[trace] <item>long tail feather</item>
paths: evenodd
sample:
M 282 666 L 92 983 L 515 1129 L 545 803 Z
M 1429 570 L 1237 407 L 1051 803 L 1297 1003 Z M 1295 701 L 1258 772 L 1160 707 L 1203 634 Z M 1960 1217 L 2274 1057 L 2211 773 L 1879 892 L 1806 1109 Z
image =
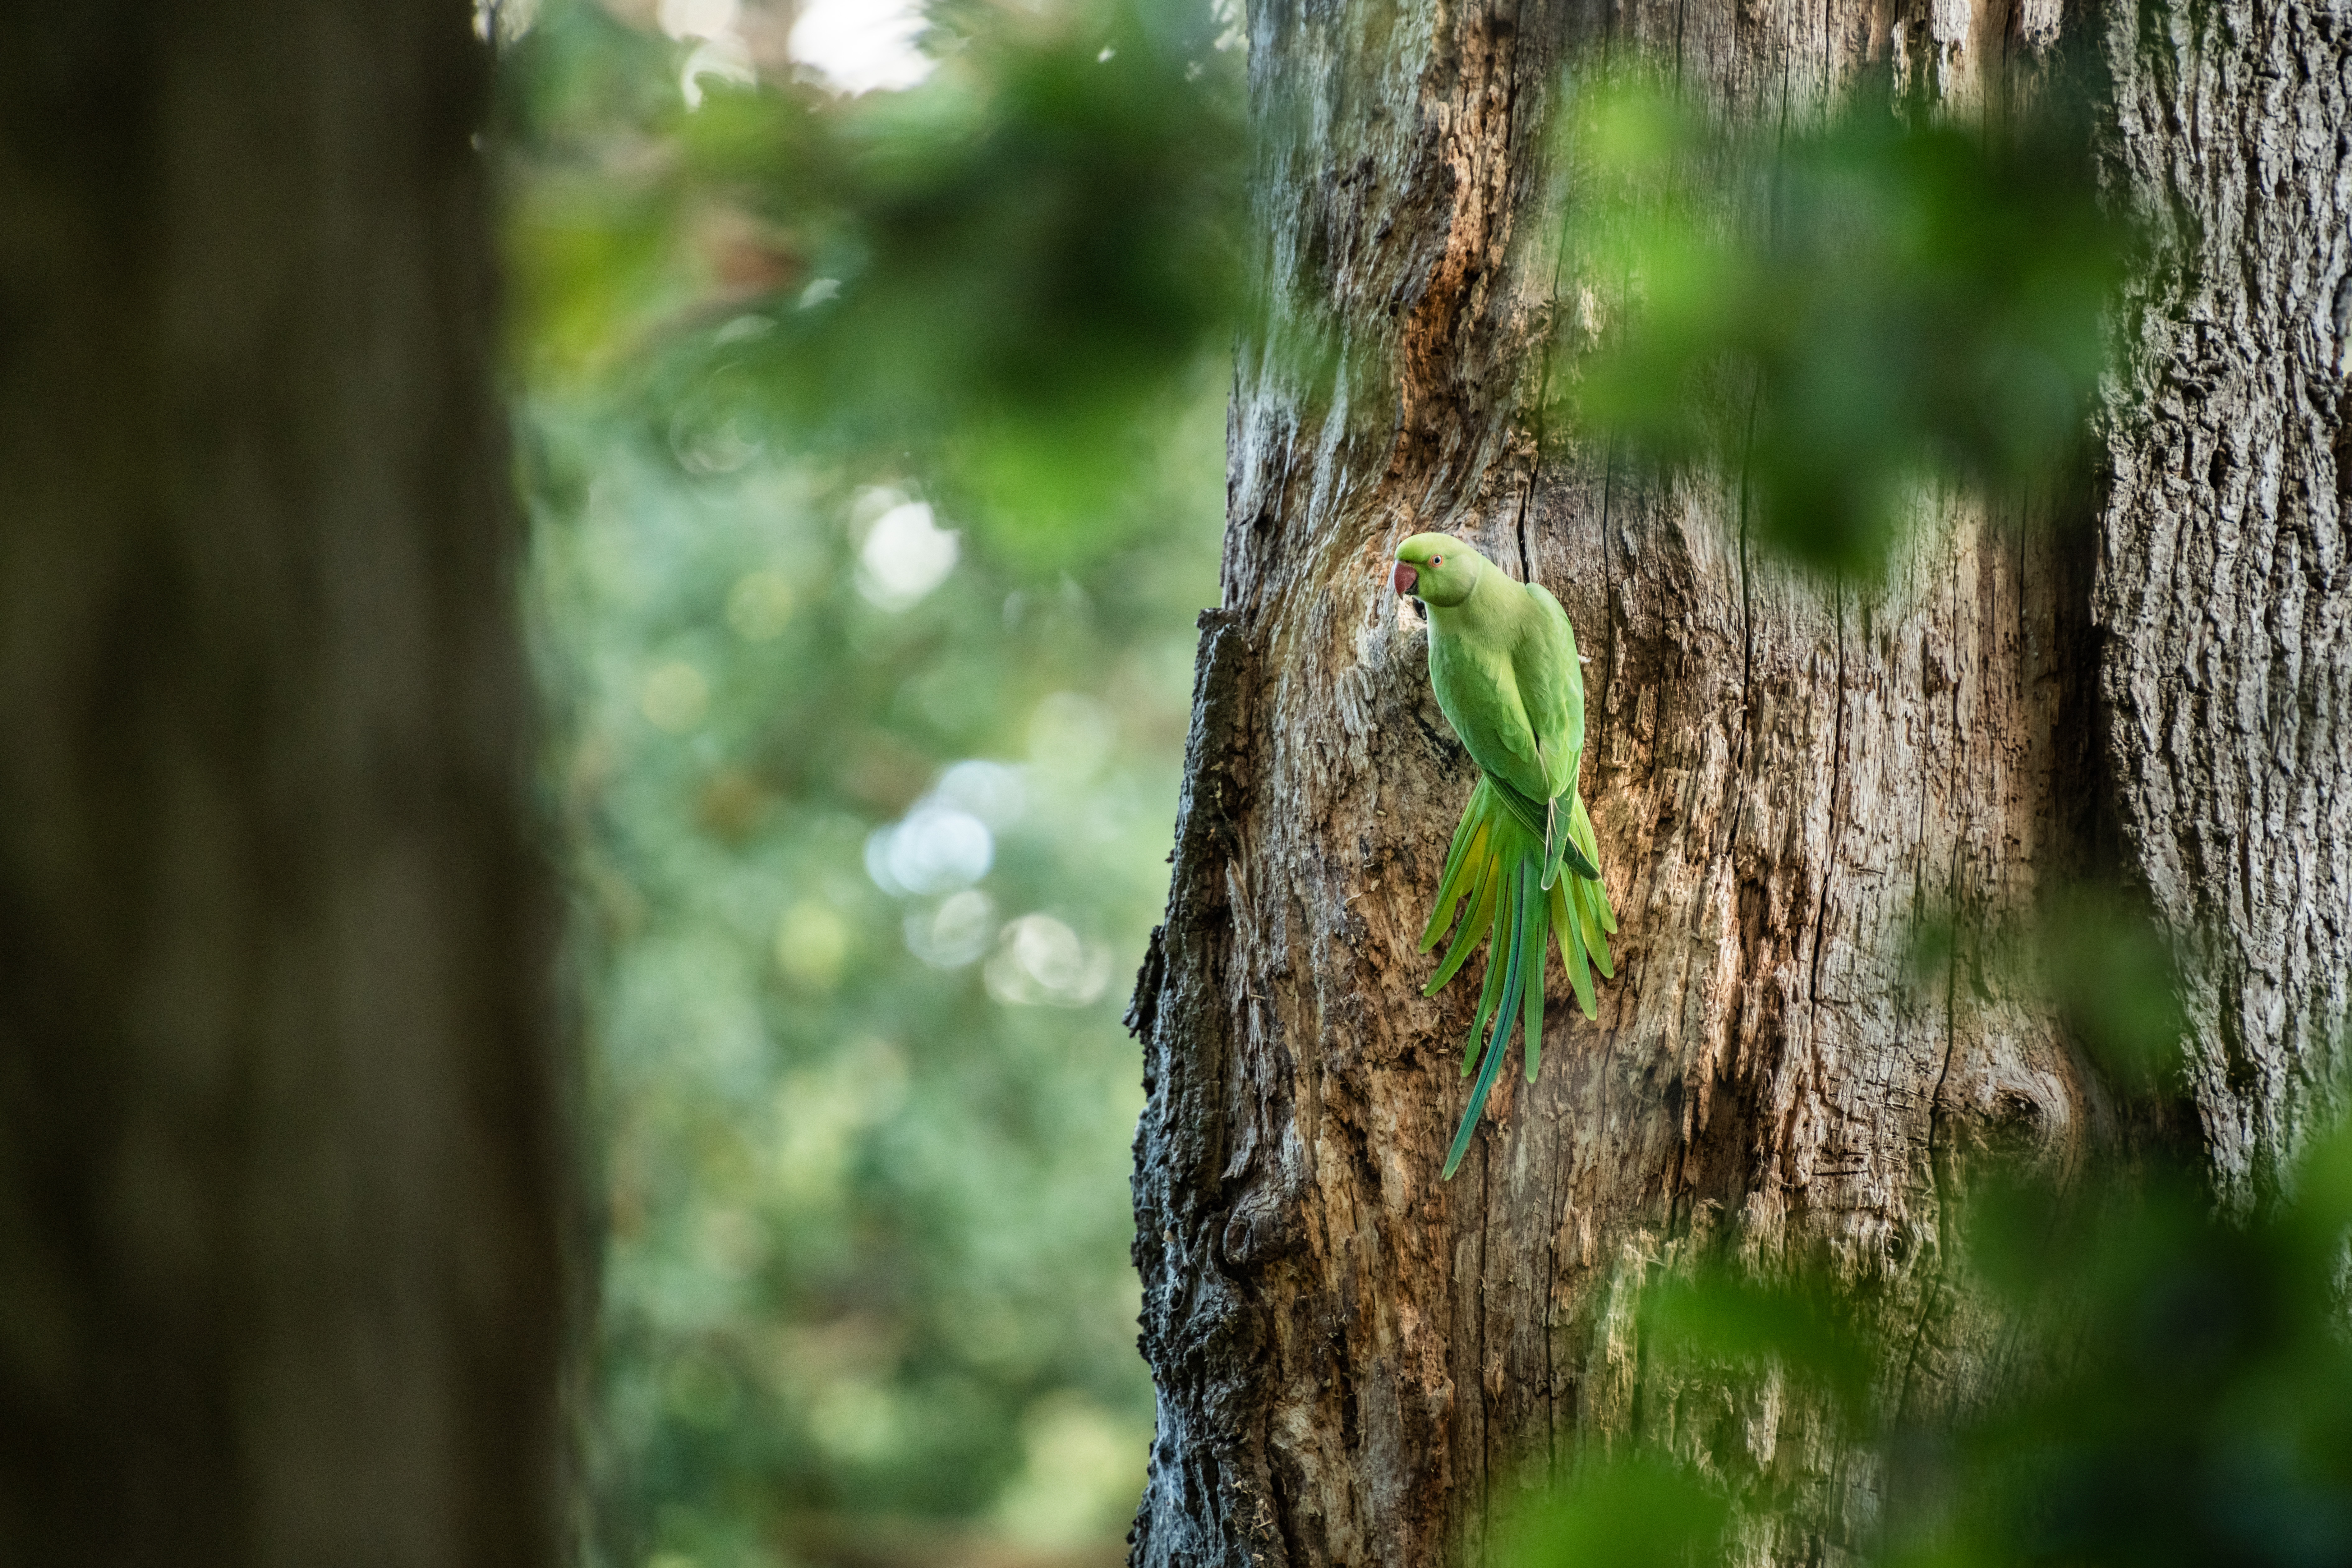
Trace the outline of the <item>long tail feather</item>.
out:
M 1511 942 L 1498 921 L 1497 947 L 1507 949 L 1508 955 L 1496 1024 L 1468 1102 L 1442 1173 L 1441 1180 L 1450 1179 L 1463 1159 L 1500 1067 L 1518 1008 L 1521 984 L 1520 942 Z M 1513 907 L 1522 903 L 1520 885 L 1523 879 L 1518 866 L 1508 869 L 1504 895 Z
M 1488 792 L 1491 799 L 1504 807 L 1511 817 L 1528 835 L 1540 842 L 1545 837 L 1541 806 L 1514 786 L 1491 774 L 1482 774 L 1480 786 Z M 1477 805 L 1477 795 L 1474 792 L 1473 805 Z
M 1573 898 L 1574 911 L 1583 945 L 1591 955 L 1593 964 L 1604 978 L 1613 978 L 1613 965 L 1597 910 L 1604 914 L 1607 910 L 1606 895 L 1600 883 L 1579 879 Z
M 1570 826 L 1571 838 L 1579 845 L 1585 858 L 1593 863 L 1589 869 L 1580 868 L 1580 875 L 1597 885 L 1591 891 L 1592 902 L 1599 914 L 1601 928 L 1604 932 L 1612 934 L 1619 929 L 1603 890 L 1599 887 L 1601 873 L 1597 865 L 1597 840 L 1588 810 L 1580 793 L 1575 796 Z
M 1528 1082 L 1533 1083 L 1539 1062 L 1545 998 L 1544 973 L 1551 932 L 1547 898 L 1541 887 L 1541 864 L 1531 858 L 1523 864 L 1520 924 L 1521 959 L 1525 994 L 1522 1030 Z
M 1433 995 L 1447 983 L 1467 959 L 1486 927 L 1497 896 L 1501 869 L 1499 862 L 1490 857 L 1479 868 L 1479 881 L 1467 918 L 1463 921 L 1436 972 L 1424 989 L 1424 995 Z
M 1439 890 L 1419 946 L 1424 952 L 1434 947 L 1451 923 L 1462 899 L 1474 894 L 1486 863 L 1484 850 L 1491 828 L 1474 797 L 1473 808 L 1465 812 L 1445 864 Z
M 1554 889 L 1555 903 L 1552 910 L 1555 929 L 1559 939 L 1565 973 L 1580 1010 L 1588 1020 L 1597 1019 L 1597 1000 L 1589 968 L 1590 946 L 1575 909 L 1580 895 L 1576 889 L 1591 885 L 1576 879 L 1572 888 L 1567 879 Z
M 1562 934 L 1562 947 L 1565 969 L 1579 1006 L 1588 1020 L 1597 1020 L 1597 997 L 1588 965 L 1589 949 L 1579 922 L 1570 920 Z M 1580 886 L 1596 885 L 1580 882 Z
M 1597 839 L 1581 796 L 1538 805 L 1493 775 L 1482 775 L 1450 845 L 1438 895 L 1423 933 L 1422 950 L 1428 952 L 1453 932 L 1425 994 L 1433 995 L 1448 984 L 1484 941 L 1488 952 L 1475 1018 L 1463 1042 L 1463 1077 L 1475 1079 L 1443 1172 L 1448 1179 L 1463 1162 L 1515 1032 L 1523 1034 L 1525 1071 L 1531 1083 L 1539 1072 L 1546 1002 L 1545 975 L 1550 945 L 1557 939 L 1574 1000 L 1588 1020 L 1598 1016 L 1594 974 L 1614 977 L 1606 935 L 1618 928 L 1597 869 Z
M 1508 966 L 1493 961 L 1493 955 L 1504 952 L 1509 928 L 1510 904 L 1506 898 L 1499 895 L 1493 899 L 1489 954 L 1490 958 L 1481 990 L 1477 1013 L 1466 1043 L 1462 1075 L 1469 1078 L 1477 1060 L 1477 1052 L 1490 1019 L 1496 1015 L 1502 993 Z M 1497 882 L 1503 880 L 1503 868 L 1496 867 Z
M 1548 858 L 1557 836 L 1561 864 L 1585 877 L 1597 880 L 1601 875 L 1596 858 L 1597 851 L 1590 847 L 1590 819 L 1585 819 L 1585 842 L 1580 844 L 1573 825 L 1582 811 L 1580 795 L 1570 819 L 1570 831 L 1556 836 L 1547 831 L 1547 805 L 1535 802 L 1509 784 L 1493 775 L 1482 775 L 1481 787 L 1491 791 L 1492 798 L 1505 807 L 1511 818 L 1531 837 L 1545 846 Z M 1475 793 L 1472 805 L 1478 804 Z

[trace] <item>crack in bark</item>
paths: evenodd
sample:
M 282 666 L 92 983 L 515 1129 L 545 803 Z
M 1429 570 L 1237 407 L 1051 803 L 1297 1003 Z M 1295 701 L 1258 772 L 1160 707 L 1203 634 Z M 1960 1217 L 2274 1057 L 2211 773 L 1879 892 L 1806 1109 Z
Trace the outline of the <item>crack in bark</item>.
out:
M 1827 842 L 1836 843 L 1845 756 L 1846 658 L 1844 613 L 1844 586 L 1842 579 L 1833 588 L 1838 652 L 1834 729 L 1832 749 L 1832 763 L 1828 799 L 1829 821 L 1826 835 Z M 1817 1020 L 1820 1004 L 1821 955 L 1833 867 L 1825 866 L 1821 873 L 1819 893 L 1812 927 L 1809 973 L 1808 997 Z

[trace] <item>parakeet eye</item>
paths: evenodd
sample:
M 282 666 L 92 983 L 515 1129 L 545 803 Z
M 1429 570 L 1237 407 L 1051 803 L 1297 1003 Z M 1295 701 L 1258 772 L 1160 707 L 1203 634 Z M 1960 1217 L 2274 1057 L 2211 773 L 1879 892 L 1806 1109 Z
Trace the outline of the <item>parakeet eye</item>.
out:
M 1429 563 L 1432 568 L 1436 568 L 1442 566 L 1443 559 L 1442 555 L 1432 555 Z

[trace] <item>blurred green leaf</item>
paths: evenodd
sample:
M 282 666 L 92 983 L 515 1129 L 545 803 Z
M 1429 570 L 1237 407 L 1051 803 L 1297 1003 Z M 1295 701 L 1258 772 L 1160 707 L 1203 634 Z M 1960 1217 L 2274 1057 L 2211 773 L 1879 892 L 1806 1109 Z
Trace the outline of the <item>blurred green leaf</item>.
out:
M 1769 1363 L 1827 1393 L 1848 1421 L 1865 1420 L 1876 1354 L 1845 1295 L 1810 1270 L 1769 1281 L 1719 1264 L 1693 1276 L 1669 1275 L 1656 1281 L 1643 1296 L 1643 1343 L 1657 1353 L 1758 1369 Z
M 1687 1468 L 1654 1457 L 1609 1458 L 1594 1454 L 1577 1464 L 1570 1478 L 1520 1508 L 1501 1531 L 1496 1560 L 1510 1568 L 1691 1568 L 1727 1560 L 1724 1537 L 1730 1515 L 1724 1499 Z
M 1225 345 L 1235 304 L 1241 101 L 1237 55 L 1216 49 L 1217 22 L 1206 5 L 1171 0 L 1075 0 L 1034 10 L 973 4 L 933 8 L 930 40 L 940 66 L 919 88 L 838 99 L 803 85 L 748 91 L 714 85 L 698 111 L 616 90 L 621 113 L 602 123 L 589 87 L 628 79 L 616 55 L 650 77 L 662 52 L 584 4 L 562 8 L 523 37 L 512 74 L 527 176 L 514 249 L 530 353 L 548 375 L 600 373 L 632 353 L 635 394 L 653 419 L 697 420 L 722 374 L 735 411 L 799 455 L 878 471 L 914 464 L 927 489 L 1010 560 L 1033 572 L 1115 549 L 1135 473 L 1152 461 L 1154 435 L 1196 397 L 1204 347 Z
M 1568 353 L 1557 356 L 1554 393 L 1574 422 L 1670 465 L 1706 463 L 1734 478 L 1761 542 L 1812 568 L 1871 574 L 1885 561 L 1919 484 L 1944 476 L 1994 488 L 2041 483 L 2075 443 L 2106 359 L 2102 311 L 2125 273 L 2133 236 L 2102 206 L 2086 139 L 2055 114 L 2020 115 L 1999 133 L 1906 121 L 1889 103 L 1862 96 L 1824 124 L 1797 132 L 1724 131 L 1637 72 L 1576 80 L 1559 145 L 1574 296 L 1561 303 Z
M 1526 1562 L 1705 1561 L 1717 1541 L 1801 1538 L 1813 1518 L 1747 1436 L 1762 1421 L 1787 1445 L 1791 1412 L 1823 1395 L 1835 1405 L 1849 1465 L 1875 1477 L 1876 1533 L 1864 1558 L 1907 1568 L 2228 1564 L 2268 1568 L 2352 1563 L 2352 1123 L 2326 1126 L 2308 1141 L 2289 1189 L 2224 1206 L 2197 1149 L 2166 1134 L 2104 1147 L 2093 1164 L 1995 1148 L 1937 1164 L 1943 1247 L 1928 1306 L 1881 1317 L 1886 1281 L 1825 1255 L 1811 1263 L 1707 1258 L 1651 1271 L 1639 1298 L 1637 1418 L 1612 1448 L 1530 1512 Z M 2121 1099 L 2180 1100 L 2184 1021 L 2167 945 L 2143 908 L 2111 889 L 2048 889 L 2030 916 L 2005 922 L 1955 910 L 1924 921 L 1911 956 L 1915 984 L 2051 1005 Z M 1959 1336 L 1983 1378 L 1958 1405 L 1888 1406 L 1879 1369 L 1913 1364 L 1924 1311 L 1937 1333 Z

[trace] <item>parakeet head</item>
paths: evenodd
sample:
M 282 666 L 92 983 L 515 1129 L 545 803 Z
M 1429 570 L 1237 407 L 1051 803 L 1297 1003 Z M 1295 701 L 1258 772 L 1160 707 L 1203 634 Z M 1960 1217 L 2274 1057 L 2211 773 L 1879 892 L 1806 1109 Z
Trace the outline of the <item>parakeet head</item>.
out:
M 1426 532 L 1410 536 L 1398 546 L 1391 578 L 1396 593 L 1419 597 L 1425 604 L 1441 607 L 1458 605 L 1470 595 L 1479 571 L 1486 563 L 1477 551 L 1467 542 L 1448 534 Z

